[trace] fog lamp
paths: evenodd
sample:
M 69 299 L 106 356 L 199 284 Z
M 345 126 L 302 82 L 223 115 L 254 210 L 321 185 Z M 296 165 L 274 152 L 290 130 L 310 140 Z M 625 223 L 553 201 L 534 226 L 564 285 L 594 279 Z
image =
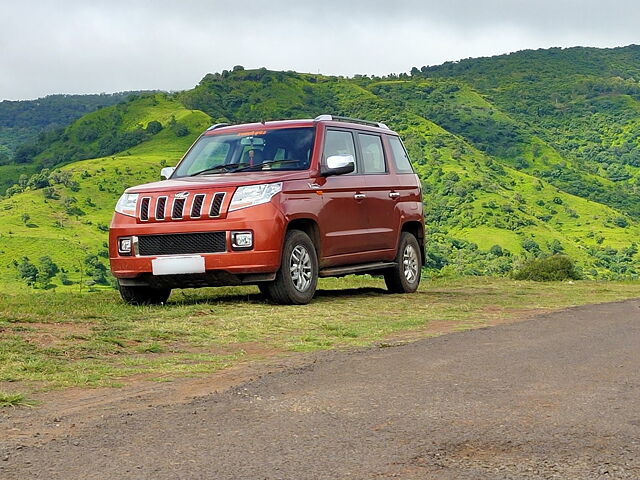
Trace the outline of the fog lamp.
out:
M 130 237 L 122 237 L 118 239 L 118 250 L 120 255 L 126 256 L 130 256 L 132 253 L 132 238 Z
M 238 250 L 242 250 L 251 249 L 253 246 L 253 232 L 249 231 L 238 231 L 234 232 L 231 232 L 231 245 L 233 249 Z

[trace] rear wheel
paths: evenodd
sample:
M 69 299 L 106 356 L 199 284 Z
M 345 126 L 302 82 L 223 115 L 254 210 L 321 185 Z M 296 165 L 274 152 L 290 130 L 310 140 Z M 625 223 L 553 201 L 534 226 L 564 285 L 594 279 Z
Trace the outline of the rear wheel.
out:
M 384 275 L 386 285 L 389 291 L 395 293 L 412 293 L 416 291 L 420 282 L 421 268 L 421 257 L 419 244 L 415 236 L 407 232 L 402 232 L 400 239 L 396 260 L 396 266 L 387 270 Z
M 118 283 L 118 290 L 123 300 L 127 303 L 133 305 L 155 305 L 162 304 L 166 302 L 171 292 L 171 289 L 157 289 L 145 286 L 123 286 Z
M 305 232 L 298 230 L 292 230 L 287 232 L 284 244 L 281 266 L 273 282 L 267 283 L 260 287 L 261 292 L 266 293 L 274 301 L 281 304 L 305 304 L 310 302 L 315 293 L 318 277 L 318 261 L 314 244 Z

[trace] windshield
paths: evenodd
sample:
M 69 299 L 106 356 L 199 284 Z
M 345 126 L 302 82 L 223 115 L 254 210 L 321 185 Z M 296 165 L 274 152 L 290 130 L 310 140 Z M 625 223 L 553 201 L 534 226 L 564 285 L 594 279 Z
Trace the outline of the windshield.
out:
M 277 129 L 271 130 L 260 130 L 230 134 L 221 134 L 201 137 L 177 168 L 174 177 L 253 171 L 261 171 L 304 170 L 309 168 L 314 138 L 314 128 L 310 127 L 300 128 Z

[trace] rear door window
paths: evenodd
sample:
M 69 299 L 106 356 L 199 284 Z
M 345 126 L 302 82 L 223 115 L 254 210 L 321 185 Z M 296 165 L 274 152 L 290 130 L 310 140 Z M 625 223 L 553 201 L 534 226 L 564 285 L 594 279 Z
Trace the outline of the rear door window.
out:
M 362 159 L 363 169 L 365 174 L 386 173 L 386 167 L 384 154 L 381 137 L 377 135 L 358 133 L 358 137 Z

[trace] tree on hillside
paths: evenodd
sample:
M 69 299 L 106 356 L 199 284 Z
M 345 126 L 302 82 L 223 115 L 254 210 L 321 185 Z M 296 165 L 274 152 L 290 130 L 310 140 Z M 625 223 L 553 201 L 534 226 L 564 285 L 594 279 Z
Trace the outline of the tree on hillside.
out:
M 22 259 L 19 264 L 18 262 L 17 268 L 19 276 L 27 285 L 31 286 L 35 284 L 37 280 L 38 276 L 38 269 L 34 264 L 30 262 L 29 258 L 25 256 Z
M 59 272 L 59 267 L 53 261 L 49 256 L 44 256 L 39 259 L 39 265 L 37 277 L 37 281 L 43 288 L 47 286 L 52 278 Z
M 176 121 L 175 117 L 173 115 L 170 120 L 168 125 L 169 127 L 177 137 L 183 137 L 189 134 L 191 132 L 186 125 L 180 122 Z
M 107 275 L 107 270 L 105 266 L 101 263 L 97 255 L 90 254 L 86 256 L 84 261 L 86 268 L 86 274 L 89 276 L 90 280 L 97 284 L 104 285 L 108 284 Z
M 158 121 L 154 120 L 148 123 L 146 128 L 146 132 L 152 135 L 154 135 L 160 132 L 163 128 L 162 124 Z

